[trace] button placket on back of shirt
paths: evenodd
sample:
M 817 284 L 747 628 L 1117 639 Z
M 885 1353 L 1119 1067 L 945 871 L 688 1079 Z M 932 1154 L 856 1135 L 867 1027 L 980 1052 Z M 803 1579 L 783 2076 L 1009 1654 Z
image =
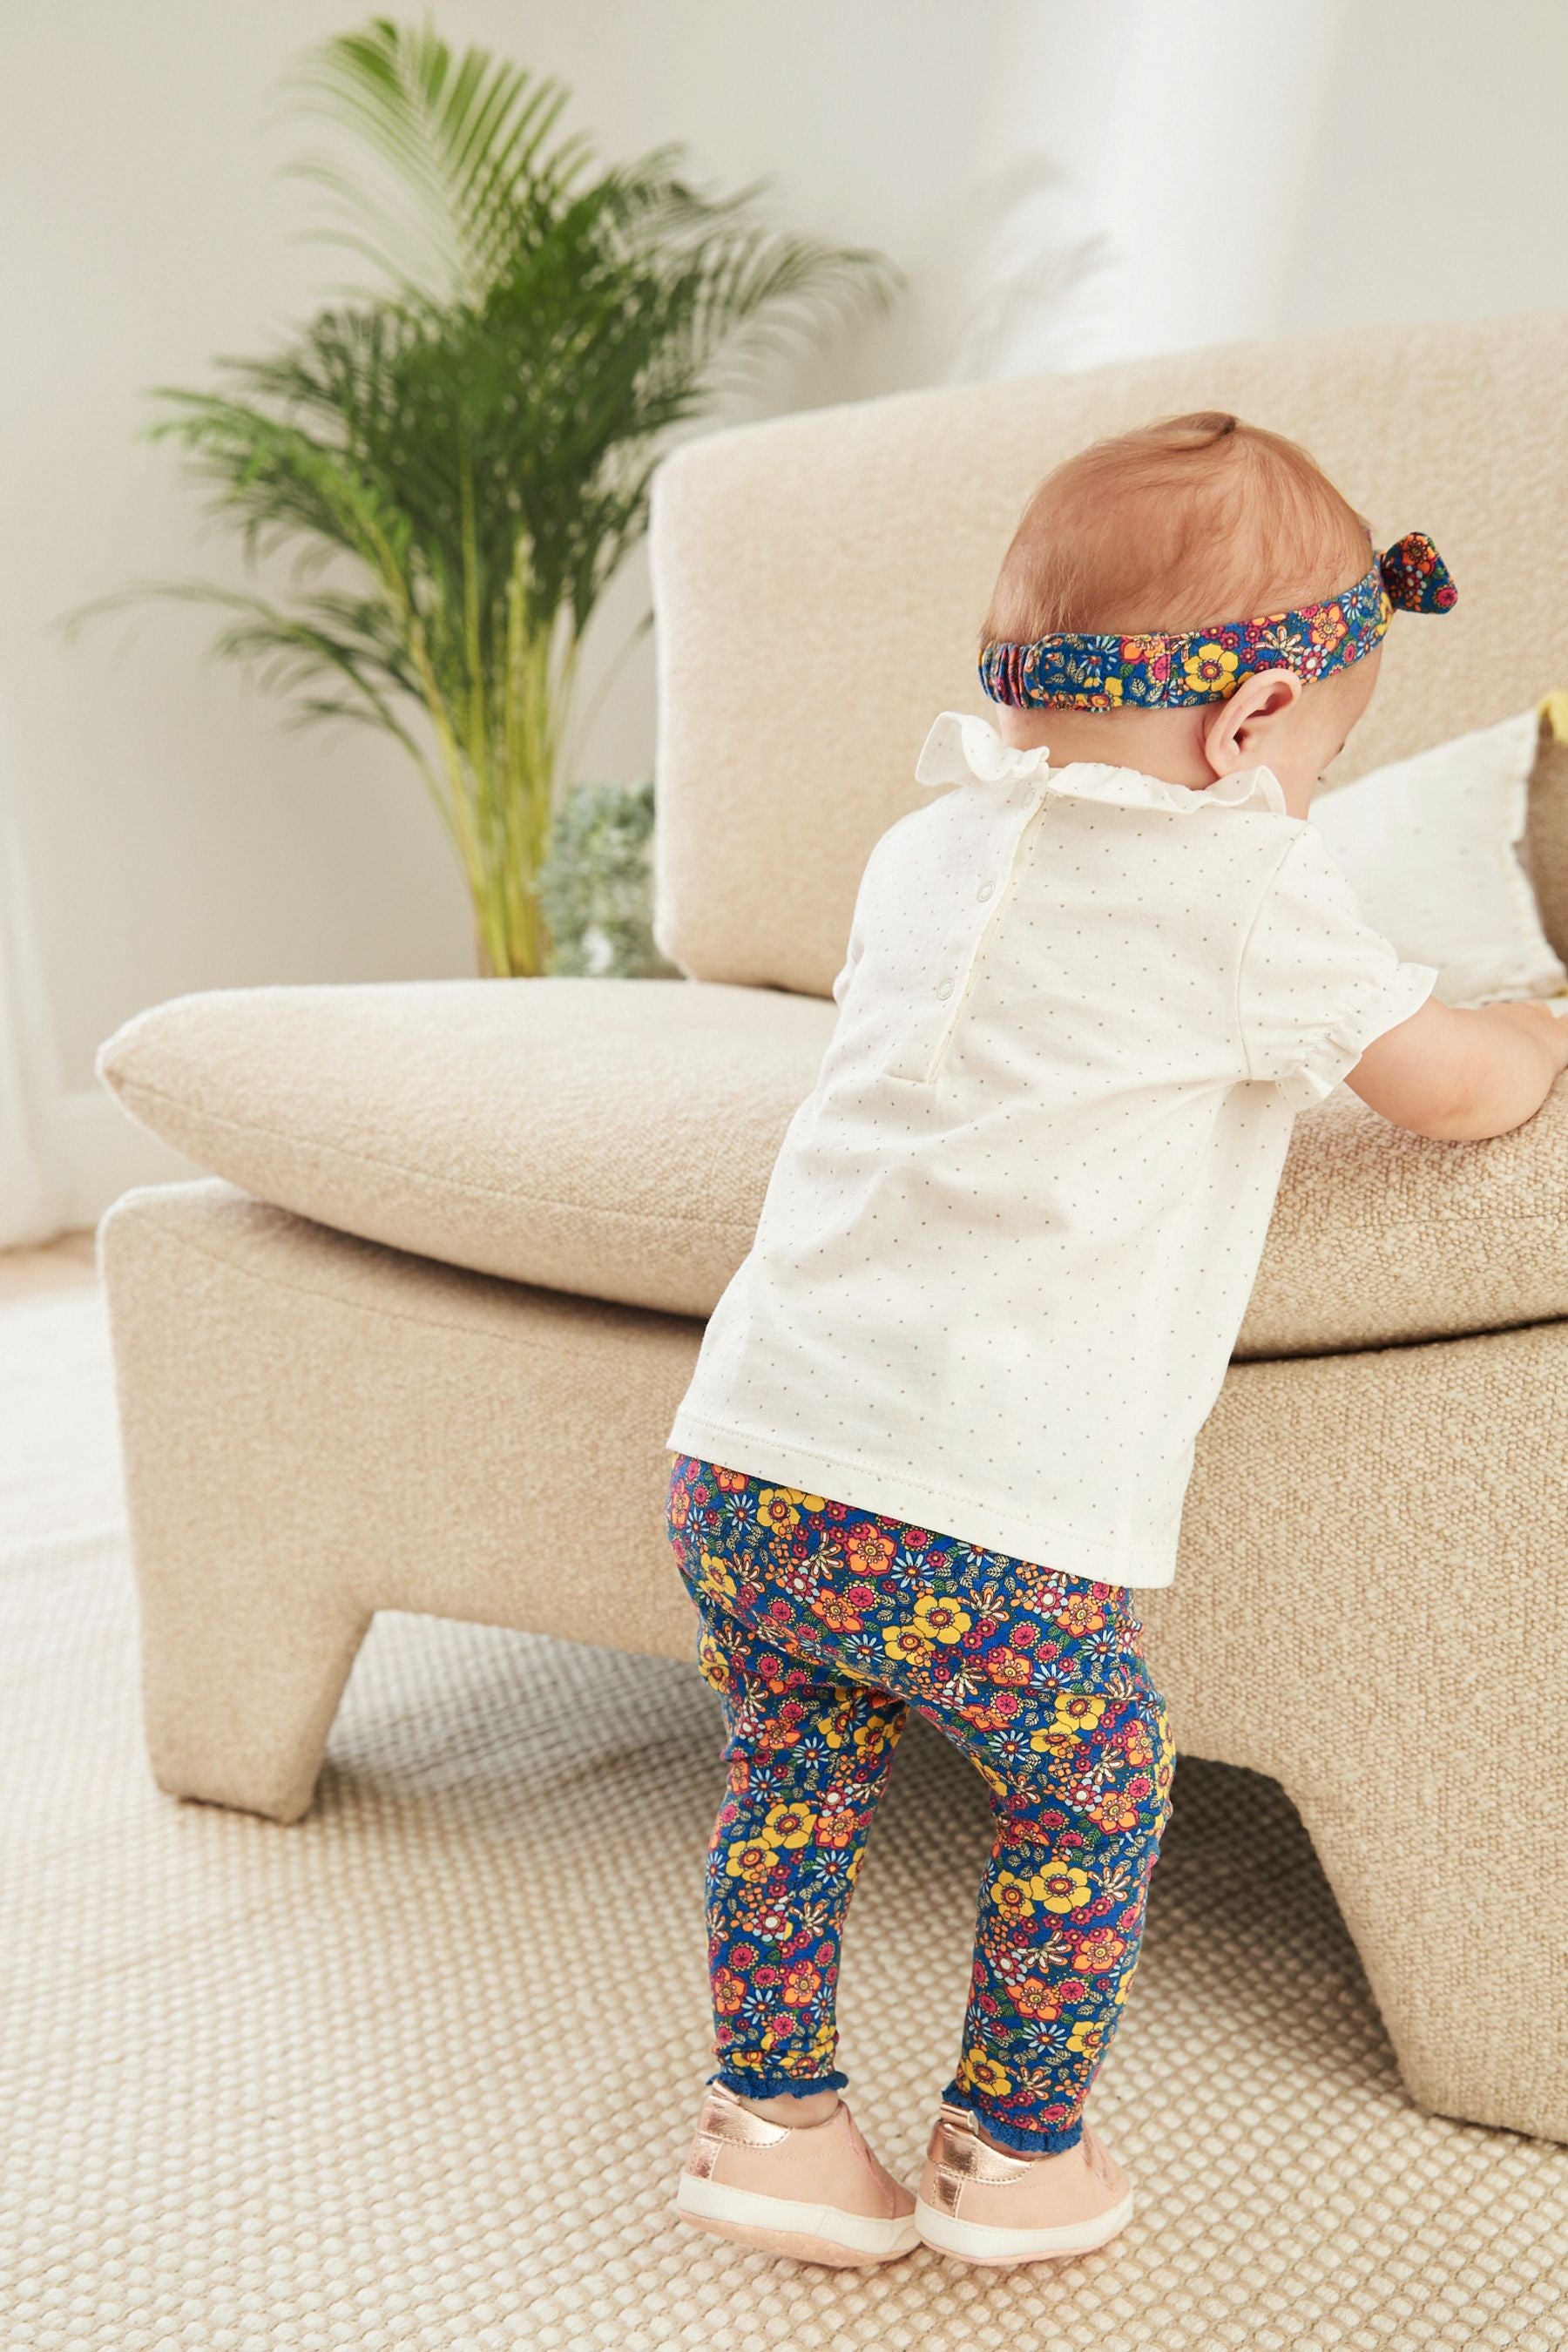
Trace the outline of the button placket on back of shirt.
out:
M 958 944 L 963 961 L 958 979 L 944 971 L 934 983 L 934 997 L 951 1007 L 947 1017 L 931 1044 L 918 1082 L 928 1083 L 936 1076 L 956 1026 L 956 1018 L 985 937 L 1005 897 L 1024 836 L 1047 794 L 1033 784 L 997 794 L 1016 805 L 1022 802 L 1008 844 L 1006 864 L 1000 888 L 994 879 L 987 877 L 975 888 L 973 903 L 984 905 L 996 899 L 978 926 L 965 930 Z

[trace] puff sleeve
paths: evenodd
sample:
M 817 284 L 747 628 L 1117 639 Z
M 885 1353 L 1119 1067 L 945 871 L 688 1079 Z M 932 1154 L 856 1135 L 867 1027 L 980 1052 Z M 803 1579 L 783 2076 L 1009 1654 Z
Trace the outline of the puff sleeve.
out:
M 863 950 L 863 943 L 858 936 L 852 936 L 844 962 L 831 985 L 830 993 L 834 1003 L 841 1008 L 855 967 Z
M 842 1008 L 853 974 L 866 949 L 869 922 L 870 876 L 872 866 L 887 835 L 882 835 L 873 845 L 863 867 L 854 906 L 845 960 L 832 983 L 830 992 L 834 1003 Z
M 1276 868 L 1256 914 L 1242 953 L 1238 990 L 1238 1017 L 1248 1078 L 1277 1083 L 1293 1109 L 1303 1109 L 1322 1099 L 1342 1080 L 1374 1039 L 1417 1011 L 1427 999 L 1438 976 L 1435 966 L 1402 961 L 1391 942 L 1363 919 L 1350 884 L 1309 820 Z

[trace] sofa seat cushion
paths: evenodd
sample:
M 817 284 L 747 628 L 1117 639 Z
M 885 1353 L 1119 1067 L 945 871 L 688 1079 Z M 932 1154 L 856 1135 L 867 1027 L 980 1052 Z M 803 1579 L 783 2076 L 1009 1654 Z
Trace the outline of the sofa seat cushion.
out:
M 811 1089 L 837 1012 L 830 1001 L 745 986 L 575 977 L 239 990 L 180 997 L 132 1019 L 100 1049 L 99 1072 L 131 1115 L 204 1167 L 259 1198 L 342 1231 L 473 1270 L 629 1304 L 705 1317 L 751 1245 L 766 1175 L 792 1112 Z
M 770 989 L 686 980 L 551 979 L 227 991 L 175 999 L 129 1022 L 100 1051 L 100 1072 L 129 1113 L 204 1168 L 271 1203 L 344 1232 L 486 1274 L 675 1313 L 706 1317 L 751 1244 L 772 1166 L 792 1115 L 812 1087 L 837 1013 L 831 1001 Z M 1428 1141 L 1387 1125 L 1343 1087 L 1298 1118 L 1270 1234 L 1237 1352 L 1252 1358 L 1326 1351 L 1488 1330 L 1568 1315 L 1568 1267 L 1562 1171 L 1568 1145 L 1568 1082 L 1515 1134 L 1475 1146 Z

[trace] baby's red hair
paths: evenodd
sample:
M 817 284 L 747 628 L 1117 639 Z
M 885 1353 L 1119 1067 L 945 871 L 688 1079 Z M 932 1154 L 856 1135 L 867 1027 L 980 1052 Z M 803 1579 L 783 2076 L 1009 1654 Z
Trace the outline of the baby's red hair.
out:
M 1033 492 L 1000 569 L 980 643 L 1028 642 L 1053 634 L 1198 630 L 1317 601 L 1353 583 L 1372 562 L 1366 524 L 1302 446 L 1220 411 L 1170 417 L 1092 445 L 1055 468 Z

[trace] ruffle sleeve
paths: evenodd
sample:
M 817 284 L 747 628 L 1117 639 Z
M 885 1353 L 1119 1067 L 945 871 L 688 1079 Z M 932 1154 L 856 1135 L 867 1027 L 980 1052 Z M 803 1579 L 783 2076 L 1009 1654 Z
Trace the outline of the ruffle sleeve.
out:
M 1237 1001 L 1247 1077 L 1277 1084 L 1293 1110 L 1306 1108 L 1328 1097 L 1376 1038 L 1416 1012 L 1430 995 L 1438 975 L 1436 967 L 1402 960 L 1394 945 L 1363 919 L 1351 886 L 1309 821 L 1278 866 L 1253 920 L 1242 958 Z

